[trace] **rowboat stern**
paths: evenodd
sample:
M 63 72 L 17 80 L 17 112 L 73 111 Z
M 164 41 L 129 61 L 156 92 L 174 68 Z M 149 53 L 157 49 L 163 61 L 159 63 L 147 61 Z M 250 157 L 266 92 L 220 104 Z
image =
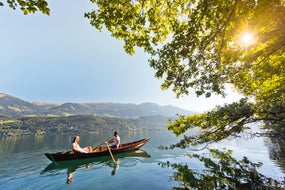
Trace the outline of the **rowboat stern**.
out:
M 49 160 L 54 161 L 52 155 L 49 153 L 45 153 L 45 155 Z

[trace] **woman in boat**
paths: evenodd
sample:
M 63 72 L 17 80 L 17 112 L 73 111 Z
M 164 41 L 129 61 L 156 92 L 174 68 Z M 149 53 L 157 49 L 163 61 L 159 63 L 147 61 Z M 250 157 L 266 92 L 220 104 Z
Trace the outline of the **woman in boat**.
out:
M 114 134 L 114 138 L 110 139 L 111 140 L 104 142 L 107 144 L 111 144 L 109 145 L 110 147 L 111 148 L 119 148 L 120 143 L 120 139 L 119 135 L 117 131 L 115 131 Z
M 79 136 L 75 136 L 73 140 L 72 146 L 72 150 L 75 151 L 83 153 L 88 153 L 92 152 L 92 147 L 90 146 L 83 148 L 82 149 L 78 143 L 80 139 L 80 138 Z

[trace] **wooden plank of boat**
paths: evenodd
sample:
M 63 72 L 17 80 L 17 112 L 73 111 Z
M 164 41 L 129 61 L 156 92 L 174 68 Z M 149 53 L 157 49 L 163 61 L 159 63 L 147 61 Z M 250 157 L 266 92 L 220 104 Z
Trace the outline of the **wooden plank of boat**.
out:
M 82 159 L 91 158 L 109 155 L 110 154 L 107 147 L 103 146 L 102 147 L 94 148 L 92 153 L 82 153 L 74 151 L 66 151 L 54 153 L 45 153 L 45 156 L 49 159 L 54 162 L 64 161 L 71 160 L 75 160 Z M 123 144 L 120 144 L 119 148 L 117 148 L 111 149 L 112 153 L 115 154 L 121 153 L 129 151 L 138 149 L 145 145 L 149 140 L 151 138 L 145 138 L 140 140 Z

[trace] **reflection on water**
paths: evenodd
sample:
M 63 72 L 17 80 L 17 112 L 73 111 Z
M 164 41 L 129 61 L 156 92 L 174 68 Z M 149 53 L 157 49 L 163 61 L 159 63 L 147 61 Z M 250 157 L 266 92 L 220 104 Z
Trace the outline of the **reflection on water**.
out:
M 285 140 L 281 138 L 274 138 L 270 137 L 267 142 L 267 145 L 269 149 L 269 155 L 272 160 L 276 161 L 276 162 L 282 169 L 284 173 L 285 171 Z
M 210 156 L 207 156 L 199 154 L 188 154 L 189 158 L 194 158 L 199 160 L 203 165 L 203 169 L 199 171 L 197 169 L 193 169 L 186 164 L 165 162 L 159 162 L 158 164 L 162 167 L 170 167 L 176 170 L 172 178 L 174 180 L 180 182 L 185 189 L 229 189 L 280 189 L 285 187 L 284 181 L 279 181 L 269 178 L 262 174 L 258 172 L 258 168 L 262 166 L 262 163 L 254 163 L 249 160 L 246 156 L 241 160 L 237 160 L 231 156 L 232 151 L 220 151 L 217 149 L 209 149 Z M 175 187 L 172 189 L 181 189 L 181 187 Z
M 116 172 L 119 168 L 120 162 L 119 158 L 116 162 L 115 164 L 114 162 L 114 166 L 113 169 L 111 173 L 112 176 L 116 174 Z
M 92 165 L 96 166 L 100 165 L 101 166 L 107 166 L 112 168 L 111 175 L 114 176 L 121 165 L 121 167 L 131 167 L 136 165 L 139 161 L 137 158 L 141 157 L 144 158 L 150 158 L 151 156 L 146 151 L 142 150 L 134 150 L 136 151 L 132 151 L 119 154 L 116 154 L 115 159 L 116 159 L 116 163 L 113 162 L 110 156 L 106 156 L 94 158 L 77 160 L 71 161 L 53 162 L 47 166 L 46 166 L 42 172 L 42 174 L 49 172 L 51 173 L 55 173 L 59 170 L 67 169 L 67 179 L 66 183 L 70 185 L 73 181 L 73 176 L 77 169 L 82 168 L 89 169 Z
M 228 141 L 211 146 L 214 149 L 220 149 L 224 147 L 233 150 L 233 153 L 228 155 L 227 152 L 208 153 L 183 149 L 173 150 L 161 150 L 157 148 L 160 145 L 167 145 L 176 143 L 179 139 L 172 133 L 164 131 L 138 131 L 126 132 L 120 131 L 121 140 L 125 143 L 151 136 L 151 141 L 142 148 L 148 153 L 140 155 L 136 151 L 134 156 L 132 152 L 114 155 L 116 160 L 119 164 L 115 166 L 110 156 L 89 159 L 77 161 L 72 161 L 53 163 L 44 156 L 44 153 L 69 150 L 72 142 L 73 135 L 37 136 L 0 137 L 0 189 L 51 189 L 95 189 L 111 189 L 115 187 L 118 189 L 134 189 L 138 190 L 153 189 L 160 190 L 180 188 L 197 189 L 211 189 L 211 187 L 216 187 L 216 189 L 233 189 L 248 189 L 259 188 L 271 189 L 276 186 L 284 187 L 275 180 L 282 180 L 284 175 L 279 166 L 284 168 L 285 158 L 285 142 L 281 140 L 265 138 L 245 139 L 243 138 L 237 141 Z M 92 134 L 80 134 L 82 147 L 88 145 L 96 146 L 113 136 L 113 131 L 104 133 Z M 192 157 L 185 156 L 185 153 L 191 153 Z M 250 183 L 254 184 L 249 187 Z M 247 159 L 243 158 L 245 155 Z
M 69 184 L 71 184 L 73 181 L 73 175 L 76 170 L 75 168 L 67 168 L 67 179 L 66 183 Z M 85 168 L 88 169 L 89 169 L 89 164 L 85 164 Z

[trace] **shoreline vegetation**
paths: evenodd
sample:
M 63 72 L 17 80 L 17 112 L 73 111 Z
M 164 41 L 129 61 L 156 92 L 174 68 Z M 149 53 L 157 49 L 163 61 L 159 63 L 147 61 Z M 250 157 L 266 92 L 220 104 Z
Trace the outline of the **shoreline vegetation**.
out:
M 160 116 L 139 117 L 135 118 L 127 118 L 105 117 L 89 115 L 80 115 L 78 116 L 66 116 L 62 117 L 57 116 L 49 117 L 24 117 L 16 119 L 9 118 L 0 120 L 0 136 L 9 136 L 30 135 L 63 134 L 74 134 L 93 133 L 97 133 L 101 131 L 108 130 L 129 130 L 133 131 L 138 130 L 160 130 L 165 129 L 166 121 L 166 117 Z

